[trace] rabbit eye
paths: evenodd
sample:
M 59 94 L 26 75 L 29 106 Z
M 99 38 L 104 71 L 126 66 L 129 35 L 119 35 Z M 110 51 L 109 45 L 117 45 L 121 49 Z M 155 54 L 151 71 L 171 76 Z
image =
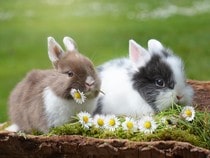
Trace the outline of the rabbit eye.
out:
M 65 73 L 70 77 L 71 77 L 75 74 L 71 71 L 69 71 Z
M 162 87 L 161 88 L 165 87 L 165 81 L 164 80 L 159 78 L 160 79 L 156 79 L 155 81 L 155 85 L 158 87 Z

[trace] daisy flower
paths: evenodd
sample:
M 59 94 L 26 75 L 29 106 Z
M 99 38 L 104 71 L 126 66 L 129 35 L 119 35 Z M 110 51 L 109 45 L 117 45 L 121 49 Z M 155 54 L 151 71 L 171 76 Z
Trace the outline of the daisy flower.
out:
M 190 106 L 186 106 L 182 109 L 181 114 L 181 115 L 185 120 L 190 121 L 192 121 L 193 120 L 195 116 L 195 112 L 194 107 Z
M 85 94 L 82 92 L 79 91 L 81 90 L 72 89 L 71 90 L 70 94 L 71 94 L 76 103 L 81 104 L 85 102 L 86 98 Z
M 93 118 L 93 122 L 96 128 L 101 128 L 101 129 L 105 128 L 105 116 L 103 115 L 95 115 L 94 120 Z
M 117 127 L 118 128 L 120 124 L 120 123 L 119 119 L 114 115 L 109 115 L 107 116 L 106 117 L 105 124 L 105 128 L 109 130 L 110 131 L 115 131 Z
M 129 131 L 135 131 L 133 132 L 137 131 L 137 123 L 134 119 L 130 117 L 126 117 L 124 122 L 122 124 L 123 129 Z
M 141 117 L 143 118 L 139 120 L 138 125 L 139 130 L 144 133 L 153 133 L 157 127 L 157 125 L 153 118 L 150 116 L 143 116 L 145 117 Z
M 84 128 L 89 129 L 92 125 L 92 120 L 91 115 L 87 112 L 81 112 L 77 114 L 78 119 L 79 117 L 79 122 Z

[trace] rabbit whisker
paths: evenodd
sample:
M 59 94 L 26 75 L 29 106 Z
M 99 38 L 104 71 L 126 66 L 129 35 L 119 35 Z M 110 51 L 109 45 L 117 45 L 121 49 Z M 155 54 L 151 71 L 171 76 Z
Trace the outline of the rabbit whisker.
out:
M 105 94 L 106 93 L 101 90 L 98 91 L 103 94 L 104 96 Z

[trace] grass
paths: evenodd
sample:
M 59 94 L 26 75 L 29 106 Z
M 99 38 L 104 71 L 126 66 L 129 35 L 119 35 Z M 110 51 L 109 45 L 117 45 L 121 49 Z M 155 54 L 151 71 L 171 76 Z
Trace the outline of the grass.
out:
M 51 68 L 51 64 L 48 59 L 47 52 L 47 44 L 46 40 L 48 36 L 54 36 L 60 44 L 64 35 L 72 36 L 78 44 L 80 51 L 92 59 L 96 66 L 110 59 L 123 56 L 127 56 L 128 44 L 128 40 L 132 38 L 145 47 L 148 39 L 155 38 L 159 40 L 183 58 L 186 66 L 186 71 L 188 78 L 200 80 L 209 80 L 210 76 L 210 66 L 209 62 L 210 56 L 209 44 L 210 38 L 210 12 L 208 0 L 196 0 L 188 1 L 189 0 L 178 1 L 174 0 L 170 1 L 164 0 L 160 1 L 148 0 L 141 0 L 143 1 L 133 0 L 132 2 L 124 0 L 120 1 L 103 0 L 99 1 L 93 0 L 76 0 L 39 0 L 35 1 L 29 0 L 9 0 L 0 2 L 0 91 L 0 122 L 8 120 L 7 111 L 7 101 L 10 92 L 17 83 L 23 78 L 26 73 L 32 69 L 42 69 Z M 168 15 L 168 17 L 163 16 Z

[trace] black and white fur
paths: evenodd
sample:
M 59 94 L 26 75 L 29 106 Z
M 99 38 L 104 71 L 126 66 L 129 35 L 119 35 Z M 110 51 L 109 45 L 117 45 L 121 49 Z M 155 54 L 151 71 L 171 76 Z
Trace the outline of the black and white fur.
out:
M 193 90 L 186 82 L 183 64 L 181 59 L 175 55 L 169 50 L 163 47 L 163 45 L 157 40 L 152 39 L 148 41 L 148 50 L 145 49 L 138 44 L 133 40 L 129 40 L 129 58 L 125 58 L 117 59 L 110 61 L 102 65 L 98 68 L 100 77 L 102 81 L 101 89 L 105 94 L 100 94 L 98 98 L 97 109 L 95 110 L 95 114 L 99 113 L 106 114 L 124 115 L 133 116 L 140 116 L 157 113 L 171 106 L 174 102 L 188 105 L 192 104 Z

